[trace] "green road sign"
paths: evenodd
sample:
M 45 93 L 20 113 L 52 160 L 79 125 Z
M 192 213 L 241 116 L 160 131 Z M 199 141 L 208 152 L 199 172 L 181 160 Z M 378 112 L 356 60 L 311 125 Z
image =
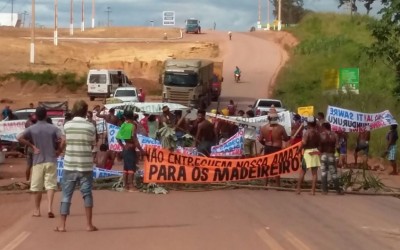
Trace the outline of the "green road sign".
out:
M 341 68 L 339 72 L 339 90 L 340 90 L 346 93 L 348 90 L 354 93 L 358 94 L 359 92 L 359 84 L 360 86 L 359 77 L 359 68 Z

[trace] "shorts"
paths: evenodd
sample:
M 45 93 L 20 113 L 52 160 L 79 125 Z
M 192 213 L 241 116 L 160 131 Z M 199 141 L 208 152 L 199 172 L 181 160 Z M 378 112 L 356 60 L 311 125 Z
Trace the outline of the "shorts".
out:
M 211 152 L 211 147 L 214 146 L 214 143 L 209 141 L 203 141 L 199 142 L 199 143 L 197 147 L 198 152 L 206 156 L 209 156 Z
M 30 190 L 33 192 L 42 192 L 45 187 L 45 190 L 56 190 L 57 188 L 57 170 L 56 163 L 40 163 L 42 164 L 37 164 L 32 167 L 32 173 Z
M 361 151 L 364 151 L 365 154 L 368 155 L 369 149 L 369 144 L 365 143 L 358 143 L 356 147 L 355 152 L 357 153 Z
M 93 172 L 91 171 L 79 172 L 81 171 L 72 171 L 64 170 L 62 180 L 62 194 L 60 210 L 61 215 L 70 215 L 70 207 L 73 194 L 76 186 L 79 185 L 81 193 L 83 197 L 84 203 L 85 208 L 89 208 L 93 207 L 92 185 L 93 181 Z
M 129 150 L 124 149 L 122 152 L 122 153 L 124 172 L 134 172 L 137 170 L 137 166 L 136 164 L 137 158 L 136 151 L 127 149 Z
M 396 160 L 397 152 L 397 145 L 392 145 L 389 147 L 387 159 L 390 161 L 394 161 Z
M 244 142 L 244 154 L 247 155 L 251 156 L 255 156 L 255 140 L 249 139 L 245 139 Z
M 264 149 L 264 154 L 266 155 L 274 153 L 279 151 L 283 149 L 279 147 L 269 146 L 265 146 Z
M 347 153 L 347 146 L 346 145 L 342 146 L 344 145 L 340 146 L 339 151 L 340 151 L 340 155 L 346 155 Z

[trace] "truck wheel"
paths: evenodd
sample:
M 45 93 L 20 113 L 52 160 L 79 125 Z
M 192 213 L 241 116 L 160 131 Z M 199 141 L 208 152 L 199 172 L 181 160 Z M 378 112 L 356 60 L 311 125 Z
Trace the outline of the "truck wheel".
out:
M 91 96 L 90 97 L 90 101 L 94 101 L 95 99 L 95 97 Z

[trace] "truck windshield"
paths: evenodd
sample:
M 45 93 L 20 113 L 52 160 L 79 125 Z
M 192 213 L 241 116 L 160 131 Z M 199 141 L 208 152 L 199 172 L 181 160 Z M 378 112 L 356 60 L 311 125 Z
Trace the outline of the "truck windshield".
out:
M 177 73 L 173 72 L 175 73 L 166 73 L 164 79 L 164 84 L 167 86 L 172 86 L 191 87 L 196 87 L 198 83 L 198 78 L 196 74 L 191 74 Z
M 136 95 L 136 91 L 134 90 L 118 90 L 117 92 L 116 90 L 115 97 L 135 97 Z
M 190 24 L 197 25 L 198 21 L 196 20 L 187 20 L 187 24 Z
M 106 83 L 106 74 L 91 74 L 89 78 L 89 83 L 103 84 Z

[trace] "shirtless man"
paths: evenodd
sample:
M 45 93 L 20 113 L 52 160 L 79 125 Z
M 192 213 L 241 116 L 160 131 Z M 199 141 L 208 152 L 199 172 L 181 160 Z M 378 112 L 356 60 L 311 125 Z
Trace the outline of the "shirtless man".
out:
M 217 139 L 214 131 L 214 127 L 212 123 L 205 119 L 206 112 L 203 110 L 198 110 L 197 115 L 197 130 L 195 138 L 195 146 L 199 152 L 205 155 L 205 156 L 209 156 L 211 152 L 211 147 L 215 145 L 216 139 Z
M 302 141 L 302 138 L 304 127 L 301 121 L 301 116 L 297 114 L 295 114 L 293 118 L 293 121 L 291 131 L 291 139 L 290 143 L 291 145 L 295 145 L 297 143 Z
M 366 165 L 368 161 L 369 144 L 370 138 L 370 129 L 367 125 L 367 128 L 366 127 L 365 131 L 359 132 L 357 138 L 357 143 L 356 148 L 354 154 L 355 164 L 357 167 L 358 153 L 361 151 L 363 151 L 365 155 L 365 159 L 362 163 Z
M 335 156 L 335 152 L 338 147 L 338 139 L 337 134 L 331 131 L 331 124 L 326 122 L 321 125 L 322 129 L 320 136 L 320 141 L 321 163 L 322 194 L 328 194 L 328 171 L 329 171 L 333 180 L 334 187 L 338 194 L 342 194 L 339 184 L 339 180 L 337 174 L 337 170 Z
M 105 144 L 101 144 L 100 147 L 100 152 L 97 153 L 95 159 L 94 163 L 96 164 L 96 167 L 105 169 L 110 170 L 111 170 L 113 165 L 114 165 L 115 155 L 112 151 L 108 150 L 108 146 Z
M 312 189 L 311 194 L 315 196 L 315 191 L 317 179 L 318 166 L 319 167 L 321 166 L 320 157 L 319 158 L 320 153 L 318 149 L 320 145 L 320 136 L 318 131 L 316 122 L 315 117 L 307 117 L 307 131 L 303 134 L 303 138 L 301 146 L 299 150 L 304 149 L 302 167 L 298 182 L 297 190 L 296 194 L 300 194 L 301 190 L 300 189 L 307 169 L 311 168 L 312 172 Z
M 134 173 L 135 173 L 137 169 L 137 165 L 138 158 L 136 153 L 136 149 L 139 149 L 142 155 L 145 155 L 146 153 L 142 148 L 139 143 L 136 132 L 137 129 L 134 120 L 134 116 L 133 111 L 125 111 L 124 115 L 126 120 L 122 125 L 116 136 L 116 138 L 119 144 L 123 149 L 122 153 L 124 169 L 123 174 L 123 182 L 125 190 L 132 192 L 134 192 L 133 181 L 134 177 Z
M 279 117 L 275 109 L 271 108 L 269 112 L 268 117 L 269 123 L 260 128 L 260 134 L 259 141 L 264 147 L 264 154 L 267 155 L 280 151 L 283 147 L 283 141 L 289 141 L 290 137 L 287 134 L 285 129 L 282 125 L 278 124 Z M 280 176 L 276 176 L 276 183 L 279 188 L 280 185 Z
M 119 125 L 119 120 L 117 116 L 115 114 L 115 109 L 113 108 L 110 109 L 108 114 L 99 114 L 106 109 L 105 108 L 104 106 L 99 113 L 95 115 L 98 117 L 104 119 L 106 123 L 109 123 L 114 125 L 117 126 Z
M 176 118 L 174 114 L 172 113 L 171 112 L 168 106 L 163 106 L 162 109 L 162 115 L 160 120 L 158 121 L 160 122 L 159 127 L 163 127 L 167 125 L 168 126 L 173 127 L 176 123 Z

